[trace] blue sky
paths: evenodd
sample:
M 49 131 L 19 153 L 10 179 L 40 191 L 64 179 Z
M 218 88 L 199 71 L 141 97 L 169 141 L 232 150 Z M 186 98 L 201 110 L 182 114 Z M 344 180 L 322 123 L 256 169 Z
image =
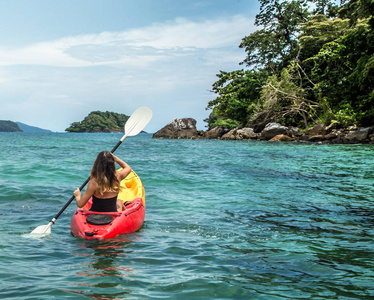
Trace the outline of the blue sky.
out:
M 135 1 L 121 0 L 16 0 L 8 1 L 0 0 L 0 119 L 17 121 L 55 131 L 63 131 L 73 122 L 82 120 L 89 112 L 96 110 L 130 114 L 138 107 L 147 106 L 153 110 L 154 116 L 146 131 L 155 132 L 175 118 L 190 117 L 196 119 L 198 129 L 205 129 L 206 123 L 202 121 L 210 114 L 204 109 L 215 96 L 210 90 L 220 70 L 230 71 L 242 68 L 239 64 L 245 57 L 245 51 L 238 47 L 243 37 L 255 31 L 254 18 L 260 8 L 257 0 L 139 0 Z

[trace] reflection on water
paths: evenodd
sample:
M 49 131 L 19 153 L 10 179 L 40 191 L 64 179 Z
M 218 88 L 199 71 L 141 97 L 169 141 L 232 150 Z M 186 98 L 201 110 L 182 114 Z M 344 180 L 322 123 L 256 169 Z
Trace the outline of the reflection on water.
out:
M 118 236 L 117 238 L 108 240 L 93 240 L 87 241 L 83 240 L 79 240 L 78 247 L 79 251 L 71 254 L 82 257 L 82 262 L 76 276 L 83 277 L 87 280 L 80 280 L 77 286 L 82 287 L 82 290 L 64 290 L 67 292 L 85 296 L 94 299 L 104 300 L 105 299 L 122 299 L 131 292 L 126 289 L 126 282 L 132 280 L 131 278 L 134 271 L 131 265 L 131 261 L 128 259 L 128 255 L 134 251 L 131 248 L 132 243 L 140 240 L 140 233 Z M 90 288 L 94 288 L 95 292 L 94 294 Z M 96 292 L 100 289 L 100 293 Z

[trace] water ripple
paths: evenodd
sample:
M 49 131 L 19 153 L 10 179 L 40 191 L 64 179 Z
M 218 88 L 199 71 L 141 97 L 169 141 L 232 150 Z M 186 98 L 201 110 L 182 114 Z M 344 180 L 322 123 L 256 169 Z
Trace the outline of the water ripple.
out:
M 2 230 L 0 234 L 0 299 L 157 299 L 370 299 L 374 297 L 374 249 L 374 206 L 372 201 L 374 194 L 374 149 L 372 145 L 306 145 L 302 144 L 228 141 L 155 140 L 149 135 L 130 137 L 117 151 L 137 172 L 146 186 L 146 221 L 138 232 L 107 241 L 85 241 L 71 236 L 69 226 L 75 206 L 71 204 L 52 227 L 52 236 L 34 239 L 29 233 L 37 226 L 47 224 L 72 195 L 73 190 L 86 179 L 96 154 L 113 146 L 122 135 L 110 134 L 0 134 L 1 149 L 0 154 L 0 221 Z

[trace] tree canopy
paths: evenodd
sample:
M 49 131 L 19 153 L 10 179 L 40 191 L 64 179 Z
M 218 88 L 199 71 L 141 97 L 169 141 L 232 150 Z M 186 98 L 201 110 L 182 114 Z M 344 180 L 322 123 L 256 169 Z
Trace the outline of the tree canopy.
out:
M 93 111 L 80 122 L 73 122 L 70 127 L 69 127 L 64 131 L 73 132 L 124 132 L 124 126 L 127 121 L 129 116 L 112 112 L 108 112 Z
M 255 22 L 259 29 L 244 38 L 239 46 L 248 54 L 244 61 L 239 63 L 246 68 L 230 72 L 221 71 L 217 75 L 218 79 L 213 85 L 212 91 L 218 96 L 207 104 L 207 108 L 212 110 L 210 117 L 206 121 L 210 129 L 216 126 L 235 127 L 239 125 L 250 126 L 260 130 L 269 122 L 280 122 L 284 124 L 306 128 L 317 122 L 321 122 L 327 125 L 333 124 L 344 127 L 353 126 L 369 126 L 374 124 L 374 0 L 361 0 L 341 1 L 340 5 L 330 0 L 297 1 L 283 0 L 259 0 L 261 4 Z

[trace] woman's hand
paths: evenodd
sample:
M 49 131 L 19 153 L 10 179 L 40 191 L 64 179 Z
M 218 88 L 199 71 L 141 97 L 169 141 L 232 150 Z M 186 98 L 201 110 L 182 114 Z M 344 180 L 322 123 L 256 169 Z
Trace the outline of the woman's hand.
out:
M 117 171 L 117 176 L 119 180 L 120 181 L 124 179 L 131 171 L 132 170 L 130 166 L 125 162 L 116 156 L 112 153 L 113 158 L 118 165 L 123 169 L 119 171 Z
M 78 187 L 74 192 L 74 195 L 77 201 L 79 201 L 81 197 L 81 192 Z

